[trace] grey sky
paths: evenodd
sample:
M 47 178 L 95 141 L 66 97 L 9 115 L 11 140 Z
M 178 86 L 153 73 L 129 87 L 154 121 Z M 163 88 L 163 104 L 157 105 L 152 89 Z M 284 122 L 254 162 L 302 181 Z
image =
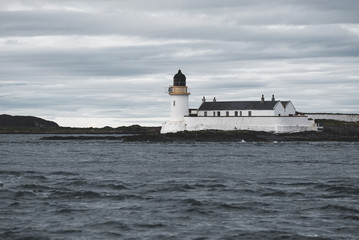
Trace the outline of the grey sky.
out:
M 20 1 L 0 0 L 0 113 L 19 115 L 34 115 L 55 121 L 64 126 L 115 126 L 135 124 L 158 125 L 168 119 L 169 113 L 168 95 L 163 92 L 172 81 L 173 76 L 181 67 L 191 91 L 190 107 L 199 107 L 202 96 L 222 100 L 257 100 L 263 93 L 269 99 L 272 93 L 279 99 L 292 101 L 298 111 L 359 113 L 359 2 L 355 0 L 262 1 L 248 0 L 198 0 L 194 1 L 184 0 L 171 1 L 165 0 L 107 0 L 103 1 L 81 0 L 55 1 L 26 0 Z

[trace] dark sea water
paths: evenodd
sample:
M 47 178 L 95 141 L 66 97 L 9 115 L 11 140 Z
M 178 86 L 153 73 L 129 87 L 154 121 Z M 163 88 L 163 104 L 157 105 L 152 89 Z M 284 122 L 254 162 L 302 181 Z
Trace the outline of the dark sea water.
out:
M 186 144 L 166 143 L 123 143 L 119 141 L 40 141 L 41 135 L 0 135 L 0 239 L 213 239 L 359 239 L 359 143 L 317 142 L 268 143 L 190 143 Z

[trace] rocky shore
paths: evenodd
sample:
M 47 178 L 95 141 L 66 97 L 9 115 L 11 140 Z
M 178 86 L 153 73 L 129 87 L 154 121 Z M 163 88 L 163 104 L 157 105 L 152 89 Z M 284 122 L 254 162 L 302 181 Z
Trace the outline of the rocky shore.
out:
M 98 136 L 92 135 L 86 136 L 54 136 L 41 138 L 44 140 L 117 140 L 127 142 L 243 142 L 241 141 L 250 142 L 297 141 L 334 141 L 359 142 L 359 123 L 357 122 L 353 123 L 328 120 L 323 120 L 322 123 L 324 127 L 324 130 L 319 132 L 305 132 L 278 134 L 265 132 L 245 131 L 222 131 L 210 130 L 189 132 L 189 131 L 174 133 L 161 134 L 158 132 L 142 133 L 124 136 Z
M 334 141 L 359 142 L 359 135 L 342 135 L 320 132 L 306 132 L 286 134 L 277 134 L 264 132 L 242 131 L 199 131 L 197 132 L 190 132 L 172 133 L 161 135 L 139 135 L 127 136 L 123 137 L 123 141 L 128 142 L 244 142 L 271 142 L 278 141 L 276 142 L 289 141 Z
M 359 142 L 359 122 L 349 122 L 321 119 L 315 122 L 320 123 L 324 126 L 324 131 L 314 132 L 305 132 L 280 134 L 265 132 L 247 131 L 243 130 L 227 131 L 211 130 L 191 132 L 187 131 L 175 133 L 160 134 L 160 127 L 144 127 L 139 125 L 125 126 L 114 128 L 110 127 L 98 128 L 78 128 L 60 127 L 57 123 L 31 116 L 12 116 L 4 114 L 0 116 L 0 134 L 54 134 L 54 135 L 41 138 L 43 140 L 77 140 L 81 141 L 90 140 L 114 140 L 126 142 L 242 142 L 240 141 L 253 142 L 292 141 L 336 141 Z

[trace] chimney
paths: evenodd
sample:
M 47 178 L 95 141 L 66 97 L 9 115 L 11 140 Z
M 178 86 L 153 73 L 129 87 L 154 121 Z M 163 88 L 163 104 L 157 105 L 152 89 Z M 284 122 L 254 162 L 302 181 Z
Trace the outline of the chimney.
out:
M 214 102 L 216 102 L 216 98 L 214 96 L 213 101 Z
M 262 94 L 261 101 L 264 102 L 265 98 L 264 100 L 264 95 Z
M 273 93 L 272 97 L 272 101 L 275 101 L 275 98 Z
M 203 96 L 202 101 L 202 103 L 206 102 L 206 100 L 205 96 Z

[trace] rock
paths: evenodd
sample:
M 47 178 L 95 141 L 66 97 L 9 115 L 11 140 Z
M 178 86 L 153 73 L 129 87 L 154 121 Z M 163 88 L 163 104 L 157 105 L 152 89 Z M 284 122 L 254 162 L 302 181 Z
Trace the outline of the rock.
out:
M 291 133 L 275 133 L 240 130 L 230 131 L 209 130 L 203 131 L 187 131 L 174 133 L 160 134 L 159 132 L 159 128 L 152 128 L 148 130 L 136 127 L 130 127 L 132 135 L 126 136 L 57 136 L 41 138 L 44 140 L 121 140 L 124 142 L 182 142 L 186 143 L 197 142 L 271 142 L 298 141 L 336 141 L 359 142 L 359 123 L 357 122 L 352 123 L 328 120 L 320 122 L 324 125 L 324 130 L 319 132 L 314 131 Z
M 110 136 L 97 136 L 91 135 L 93 136 L 54 136 L 44 137 L 39 140 L 122 140 L 122 137 Z
M 0 127 L 28 127 L 43 128 L 47 128 L 60 127 L 57 123 L 39 118 L 38 117 L 26 116 L 15 116 L 7 115 L 3 114 L 5 115 L 0 115 Z

